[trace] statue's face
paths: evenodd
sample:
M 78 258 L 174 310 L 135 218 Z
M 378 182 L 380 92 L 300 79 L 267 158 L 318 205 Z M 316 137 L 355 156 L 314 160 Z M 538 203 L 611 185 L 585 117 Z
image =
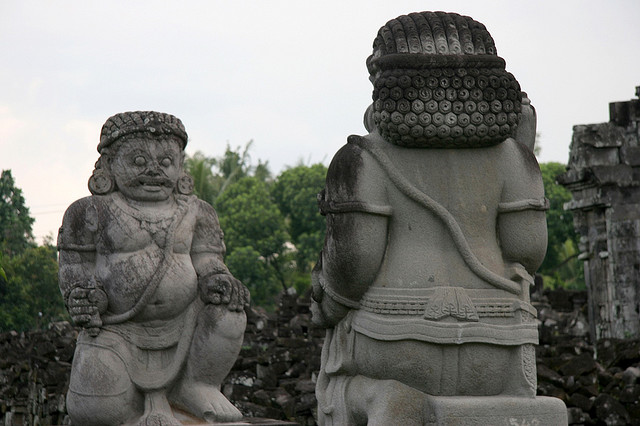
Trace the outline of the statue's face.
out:
M 141 136 L 123 143 L 117 150 L 111 164 L 111 171 L 113 175 L 118 189 L 126 198 L 137 201 L 163 201 L 168 199 L 174 190 L 182 171 L 183 155 L 179 142 L 174 139 L 155 139 L 150 137 Z

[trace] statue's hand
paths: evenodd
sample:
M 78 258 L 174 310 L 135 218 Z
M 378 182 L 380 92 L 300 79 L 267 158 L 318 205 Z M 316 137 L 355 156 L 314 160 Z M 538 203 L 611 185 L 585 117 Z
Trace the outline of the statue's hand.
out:
M 327 328 L 333 327 L 343 318 L 348 314 L 349 308 L 332 299 L 324 290 L 322 286 L 322 280 L 324 279 L 322 275 L 322 255 L 312 272 L 312 303 L 311 307 L 312 319 L 312 323 L 318 327 Z
M 311 307 L 312 319 L 312 323 L 317 326 L 323 328 L 329 328 L 333 327 L 337 324 L 349 313 L 351 309 L 334 300 L 329 296 L 325 294 L 326 297 L 323 298 L 321 302 L 313 301 Z
M 231 275 L 227 274 L 215 274 L 206 277 L 201 282 L 201 297 L 204 302 L 216 305 L 225 304 L 230 311 L 240 312 L 249 307 L 250 299 L 250 294 L 248 289 L 241 282 Z
M 317 262 L 314 266 L 311 273 L 312 294 L 312 298 L 314 302 L 321 303 L 324 296 L 324 291 L 321 284 L 322 276 L 322 253 L 321 251 Z
M 77 325 L 87 329 L 90 335 L 97 336 L 102 325 L 100 314 L 106 312 L 107 302 L 107 298 L 106 294 L 103 290 L 95 288 L 89 288 L 77 287 L 70 292 L 67 301 L 67 307 L 73 322 Z

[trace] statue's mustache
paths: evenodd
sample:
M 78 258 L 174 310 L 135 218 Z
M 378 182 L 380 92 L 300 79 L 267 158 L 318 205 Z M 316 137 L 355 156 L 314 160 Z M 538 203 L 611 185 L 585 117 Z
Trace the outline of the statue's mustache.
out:
M 126 185 L 130 187 L 135 187 L 145 185 L 163 186 L 168 187 L 173 187 L 173 182 L 169 179 L 165 177 L 161 177 L 143 175 L 131 180 Z

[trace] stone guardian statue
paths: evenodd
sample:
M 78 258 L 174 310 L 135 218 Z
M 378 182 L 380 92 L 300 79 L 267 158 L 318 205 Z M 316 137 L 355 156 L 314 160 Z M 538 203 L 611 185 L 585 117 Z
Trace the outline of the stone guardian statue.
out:
M 211 206 L 192 195 L 193 181 L 183 170 L 184 150 L 188 136 L 181 121 L 172 115 L 154 111 L 117 113 L 103 125 L 98 148 L 100 156 L 89 182 L 90 196 L 74 202 L 66 211 L 58 237 L 60 290 L 73 321 L 81 327 L 73 363 L 67 400 L 68 413 L 74 425 L 181 425 L 174 413 L 177 408 L 207 422 L 239 420 L 243 415 L 220 392 L 220 385 L 237 358 L 243 339 L 249 295 L 247 288 L 230 274 L 223 262 L 225 247 L 216 213 Z
M 367 64 L 373 86 L 373 103 L 365 113 L 366 136 L 351 136 L 331 161 L 324 190 L 319 194 L 320 210 L 326 215 L 327 233 L 322 255 L 313 273 L 313 321 L 328 329 L 316 391 L 321 425 L 401 424 L 406 425 L 567 424 L 566 408 L 560 399 L 536 397 L 535 345 L 538 341 L 536 311 L 529 302 L 529 288 L 546 252 L 547 236 L 545 214 L 549 201 L 545 199 L 540 171 L 532 151 L 535 134 L 535 112 L 496 51 L 493 39 L 482 23 L 454 13 L 424 12 L 397 17 L 380 28 Z

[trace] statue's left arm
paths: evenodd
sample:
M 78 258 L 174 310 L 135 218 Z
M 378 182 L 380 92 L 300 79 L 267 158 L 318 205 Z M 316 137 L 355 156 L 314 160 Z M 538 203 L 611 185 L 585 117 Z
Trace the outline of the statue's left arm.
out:
M 202 300 L 206 303 L 227 305 L 228 309 L 232 311 L 241 311 L 249 306 L 250 296 L 248 289 L 232 275 L 224 263 L 225 246 L 223 240 L 223 233 L 220 227 L 217 215 L 212 206 L 198 199 L 196 205 L 198 210 L 191 250 L 191 256 L 194 268 L 198 276 L 199 294 Z
M 319 260 L 312 274 L 314 302 L 312 306 L 314 323 L 321 326 L 330 327 L 335 325 L 352 309 L 357 309 L 361 298 L 376 278 L 383 260 L 387 242 L 388 221 L 391 214 L 391 208 L 386 201 L 385 182 L 386 178 L 373 158 L 355 144 L 348 144 L 337 153 L 329 167 L 325 188 L 320 197 L 320 209 L 326 217 L 326 235 L 324 247 Z
M 526 147 L 519 142 L 508 140 L 504 144 L 510 144 L 507 158 L 503 165 L 505 172 L 501 201 L 498 208 L 498 218 L 497 225 L 500 244 L 503 256 L 508 263 L 517 268 L 521 265 L 532 276 L 545 258 L 547 244 L 547 230 L 545 212 L 548 208 L 548 201 L 544 196 L 544 189 L 540 169 L 533 153 Z

